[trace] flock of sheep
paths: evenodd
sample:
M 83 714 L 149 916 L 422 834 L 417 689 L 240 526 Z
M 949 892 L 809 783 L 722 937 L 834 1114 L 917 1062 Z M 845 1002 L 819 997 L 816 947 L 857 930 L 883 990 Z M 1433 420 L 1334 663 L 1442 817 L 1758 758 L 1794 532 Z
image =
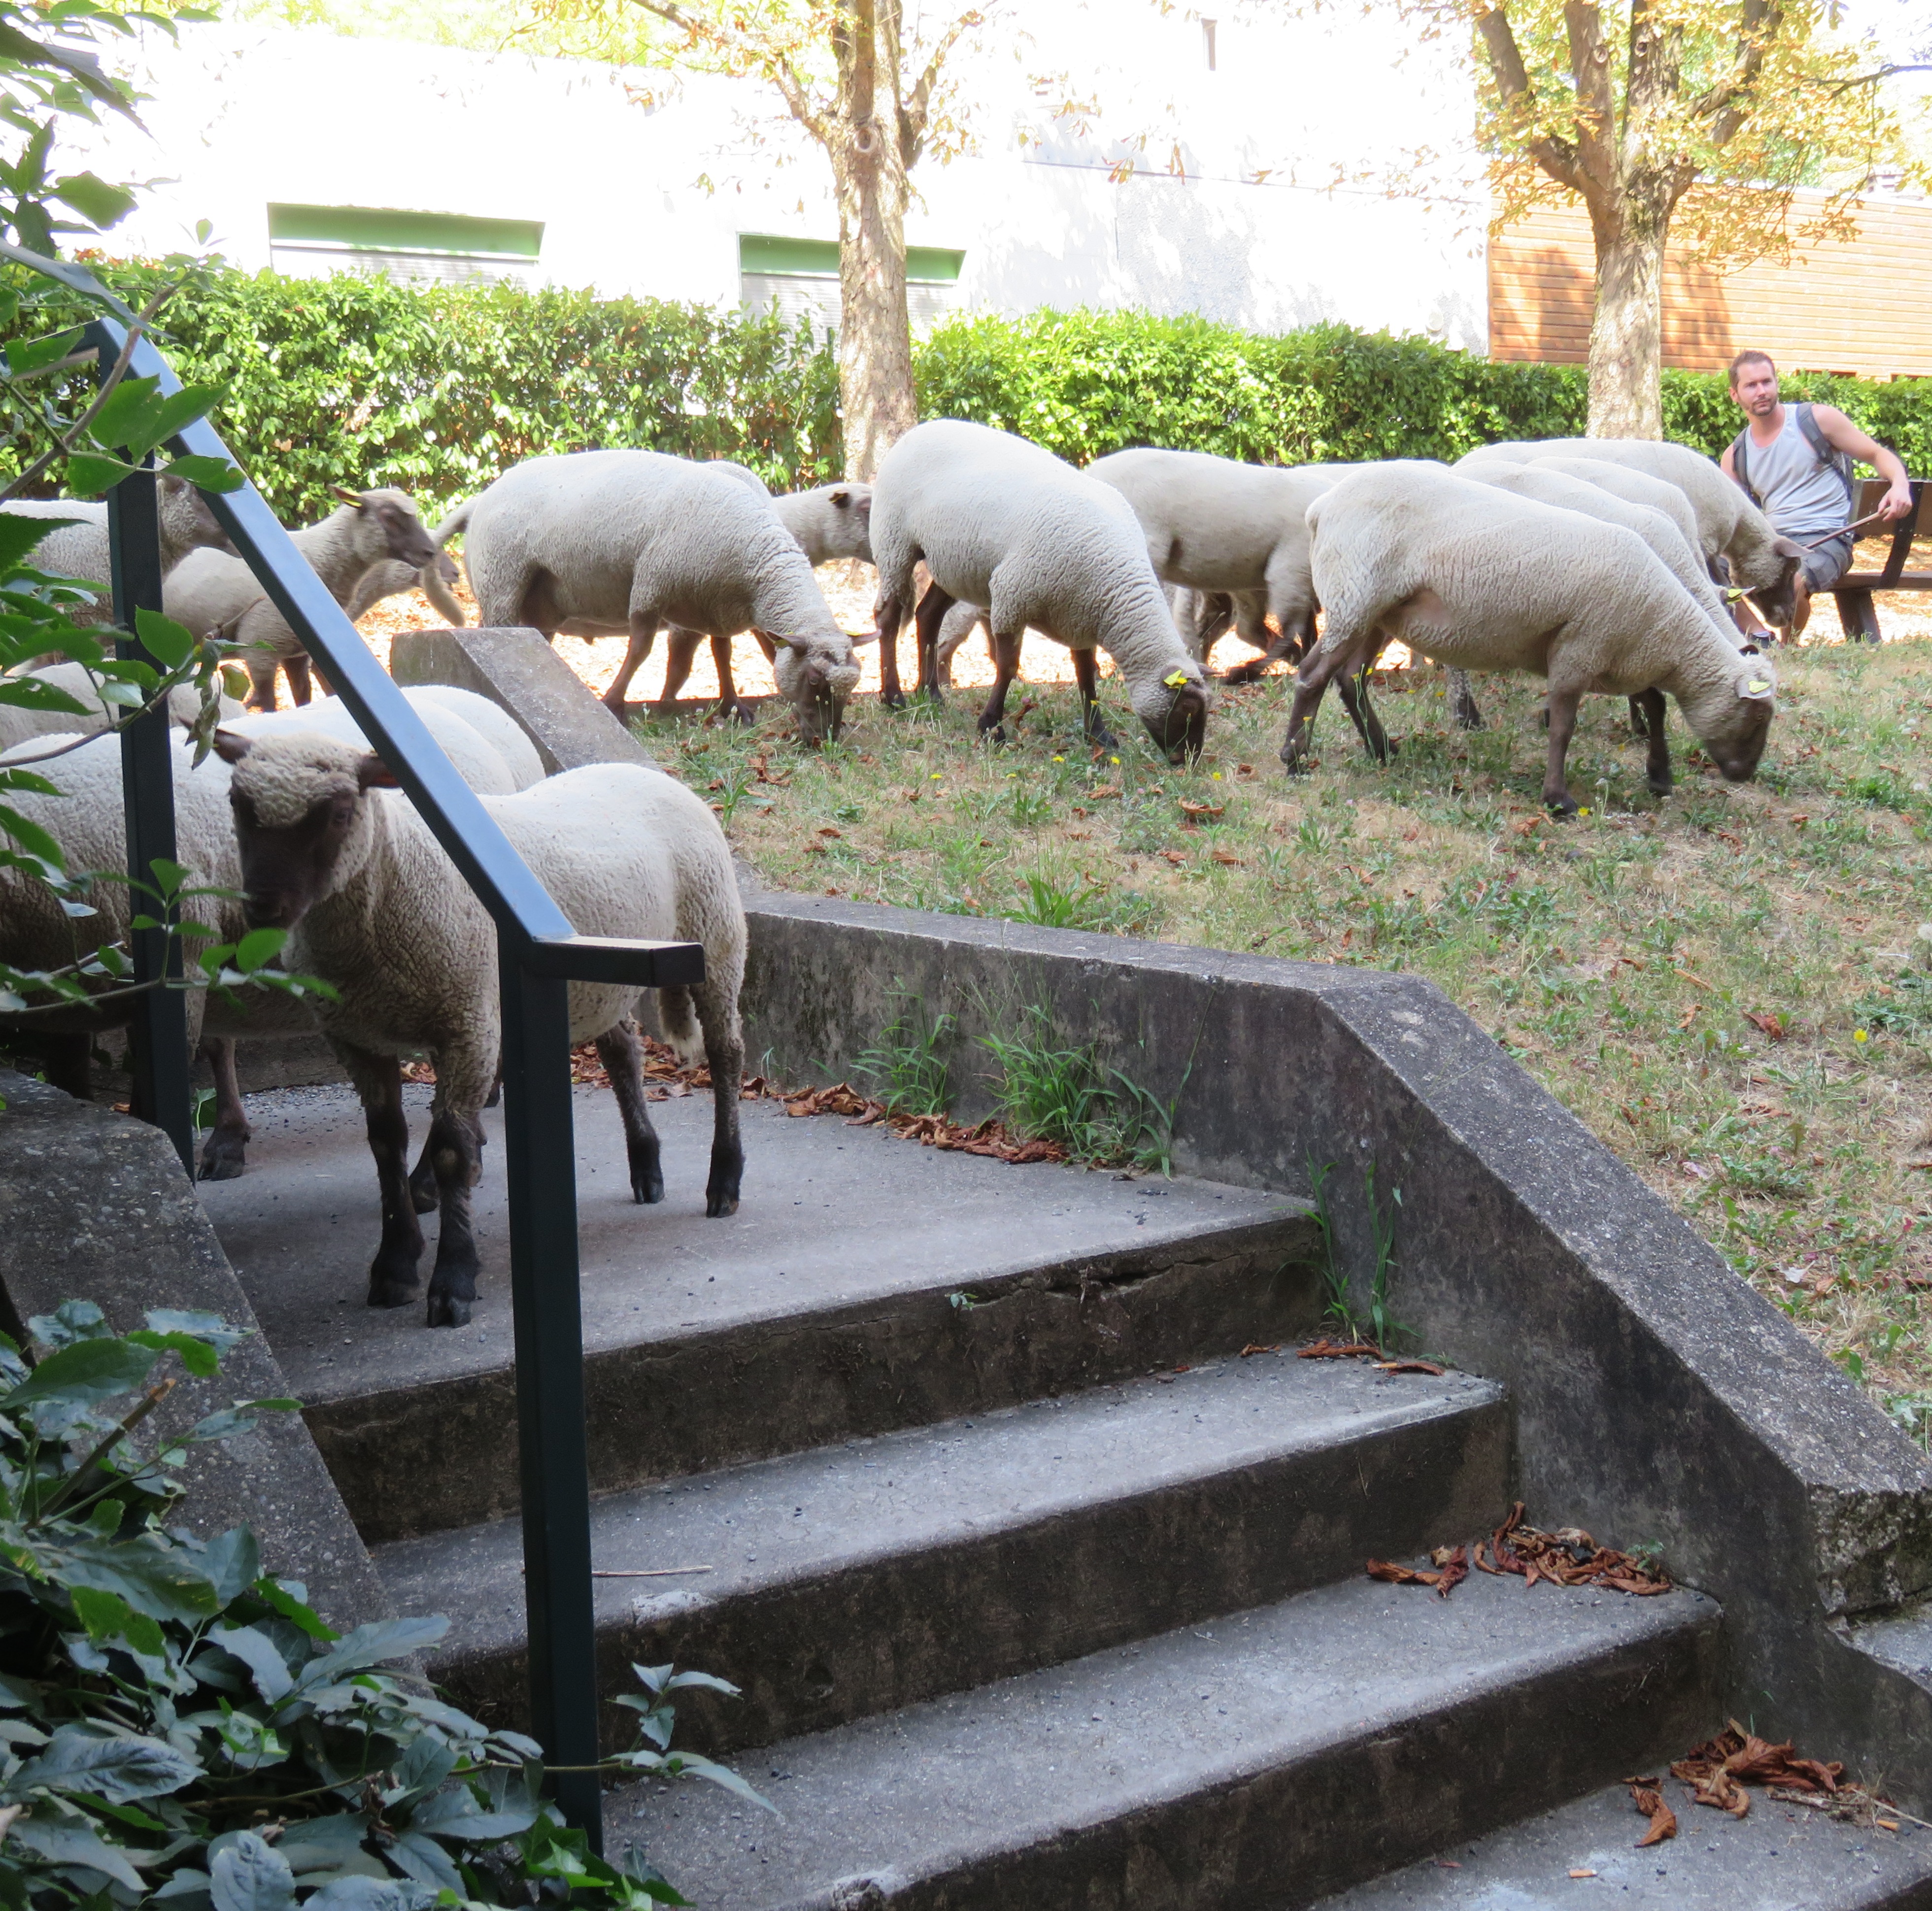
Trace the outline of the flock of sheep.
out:
M 742 467 L 617 450 L 527 461 L 430 530 L 400 491 L 342 492 L 343 506 L 296 542 L 350 614 L 418 581 L 452 622 L 461 622 L 444 547 L 457 533 L 484 624 L 629 639 L 614 708 L 660 633 L 669 632 L 668 698 L 709 638 L 726 706 L 736 707 L 729 646 L 747 631 L 764 647 L 807 743 L 836 736 L 860 674 L 854 644 L 883 638 L 883 694 L 902 702 L 897 641 L 909 617 L 917 629 L 920 687 L 940 694 L 952 654 L 978 623 L 986 626 L 998 676 L 979 724 L 996 736 L 1029 627 L 1072 650 L 1088 734 L 1102 740 L 1095 651 L 1104 648 L 1154 745 L 1177 760 L 1201 752 L 1211 704 L 1204 661 L 1231 626 L 1264 652 L 1229 676 L 1252 678 L 1277 654 L 1300 656 L 1284 761 L 1297 769 L 1330 680 L 1372 753 L 1391 747 L 1367 696 L 1367 671 L 1392 639 L 1459 672 L 1523 670 L 1548 681 L 1548 802 L 1570 809 L 1563 760 L 1584 694 L 1624 695 L 1649 740 L 1651 787 L 1668 789 L 1667 694 L 1727 778 L 1748 778 L 1762 753 L 1775 688 L 1769 662 L 1739 631 L 1714 576 L 1720 564 L 1773 626 L 1790 624 L 1800 556 L 1707 459 L 1672 445 L 1572 440 L 1488 447 L 1453 469 L 1421 462 L 1265 469 L 1183 452 L 1130 450 L 1078 471 L 1021 438 L 942 420 L 916 427 L 883 460 L 874 484 L 841 484 L 778 499 Z M 244 1004 L 194 995 L 192 1035 L 214 1066 L 217 1108 L 201 1171 L 214 1179 L 241 1173 L 249 1131 L 234 1074 L 233 1042 L 322 1028 L 350 1073 L 364 1109 L 381 1196 L 382 1240 L 370 1269 L 370 1304 L 401 1305 L 418 1292 L 422 1212 L 440 1210 L 428 1322 L 467 1322 L 478 1267 L 469 1211 L 500 1046 L 494 931 L 488 917 L 337 699 L 312 698 L 306 656 L 191 490 L 168 484 L 162 498 L 165 608 L 182 622 L 244 644 L 254 709 L 228 706 L 211 758 L 176 738 L 178 856 L 194 874 L 190 926 L 226 943 L 260 926 L 290 931 L 284 966 L 332 985 L 326 1002 L 251 990 Z M 407 692 L 439 742 L 582 934 L 700 941 L 707 960 L 701 988 L 660 992 L 663 1024 L 681 1055 L 706 1058 L 717 1091 L 706 1214 L 735 1212 L 742 1168 L 737 1108 L 745 922 L 723 831 L 703 800 L 656 770 L 607 764 L 546 778 L 525 733 L 494 703 L 458 690 Z M 18 799 L 80 871 L 125 868 L 118 748 L 104 724 L 0 706 L 5 761 L 52 757 L 61 795 Z M 0 962 L 52 970 L 129 931 L 129 892 L 106 883 L 82 921 L 46 886 L 0 871 Z M 664 1198 L 627 992 L 573 984 L 572 1040 L 596 1040 L 623 1117 L 634 1198 Z M 52 1081 L 85 1096 L 94 1034 L 129 1012 L 126 998 L 13 1018 L 40 1041 Z M 64 503 L 9 508 L 79 518 L 39 548 L 41 568 L 106 583 L 105 512 Z M 838 627 L 812 574 L 832 557 L 866 559 L 878 568 L 878 632 L 856 639 Z M 410 1170 L 400 1060 L 426 1052 L 437 1077 L 427 1145 Z M 77 691 L 85 674 L 56 662 L 44 674 Z M 1458 677 L 1459 717 L 1480 722 L 1465 677 Z M 298 706 L 274 709 L 279 668 Z

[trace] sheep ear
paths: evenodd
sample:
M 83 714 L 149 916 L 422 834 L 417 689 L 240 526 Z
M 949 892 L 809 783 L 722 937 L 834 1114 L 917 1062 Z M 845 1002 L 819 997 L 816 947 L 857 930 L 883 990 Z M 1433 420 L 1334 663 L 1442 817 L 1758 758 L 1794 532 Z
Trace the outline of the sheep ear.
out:
M 332 493 L 344 502 L 358 510 L 367 508 L 367 501 L 362 494 L 338 484 L 331 484 Z
M 842 508 L 849 507 L 853 501 L 850 491 L 842 487 L 833 489 L 829 494 L 830 501 L 835 507 Z
M 400 787 L 393 772 L 380 756 L 372 753 L 362 758 L 358 767 L 358 790 L 365 792 L 372 788 L 397 788 Z
M 1780 536 L 1774 538 L 1772 548 L 1774 554 L 1785 559 L 1802 559 L 1804 554 L 1803 548 L 1789 538 Z
M 768 643 L 786 646 L 800 653 L 807 652 L 812 646 L 809 640 L 761 630 L 754 630 L 753 634 Z
M 880 640 L 882 633 L 876 629 L 870 632 L 857 634 L 848 633 L 848 643 L 855 649 L 870 645 Z
M 1738 679 L 1738 694 L 1741 700 L 1772 702 L 1775 696 L 1775 681 L 1768 667 L 1764 667 Z
M 236 764 L 249 754 L 253 747 L 253 737 L 222 729 L 217 730 L 212 740 L 213 752 L 223 760 L 231 765 Z

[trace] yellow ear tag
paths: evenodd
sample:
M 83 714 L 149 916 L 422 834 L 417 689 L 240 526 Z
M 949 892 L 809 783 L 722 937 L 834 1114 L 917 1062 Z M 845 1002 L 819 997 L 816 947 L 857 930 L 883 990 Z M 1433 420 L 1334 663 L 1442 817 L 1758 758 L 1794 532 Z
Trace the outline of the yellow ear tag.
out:
M 1759 678 L 1753 678 L 1748 681 L 1748 688 L 1753 694 L 1761 694 L 1769 692 L 1773 687 L 1768 680 Z
M 1178 669 L 1168 675 L 1162 681 L 1168 687 L 1178 688 L 1185 686 L 1190 681 L 1188 676 L 1184 670 Z

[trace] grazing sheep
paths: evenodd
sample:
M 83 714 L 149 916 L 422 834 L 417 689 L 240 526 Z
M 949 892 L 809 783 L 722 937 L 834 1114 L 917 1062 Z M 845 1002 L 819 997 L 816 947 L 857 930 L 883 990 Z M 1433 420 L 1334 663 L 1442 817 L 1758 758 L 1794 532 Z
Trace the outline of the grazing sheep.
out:
M 544 775 L 537 751 L 518 725 L 495 704 L 476 693 L 434 686 L 412 687 L 406 694 L 432 736 L 470 788 L 481 794 L 507 795 L 536 785 Z M 316 730 L 365 752 L 370 748 L 368 740 L 340 699 L 331 696 L 292 710 L 249 713 L 224 727 L 228 733 L 256 737 Z
M 428 1146 L 442 1219 L 426 1316 L 430 1327 L 466 1323 L 479 1272 L 469 1198 L 480 1168 L 478 1115 L 497 1075 L 501 1046 L 496 930 L 488 915 L 377 758 L 323 736 L 298 734 L 256 740 L 221 732 L 216 748 L 233 766 L 233 810 L 250 923 L 290 929 L 290 966 L 333 983 L 339 999 L 317 1004 L 317 1020 L 350 1072 L 364 1107 L 381 1192 L 382 1237 L 370 1270 L 370 1305 L 405 1305 L 416 1293 L 423 1241 L 408 1174 L 399 1057 L 426 1048 L 437 1076 Z M 660 991 L 661 1012 L 674 1046 L 689 1059 L 703 1046 L 714 1085 L 715 1120 L 706 1213 L 718 1217 L 736 1212 L 743 1162 L 737 1120 L 743 1044 L 737 1006 L 746 936 L 730 854 L 722 830 L 703 801 L 671 778 L 634 765 L 602 764 L 568 771 L 518 795 L 481 800 L 581 934 L 699 941 L 705 946 L 706 980 L 695 988 Z M 644 1099 L 632 986 L 572 984 L 571 1040 L 595 1038 L 622 1112 L 633 1196 L 640 1203 L 664 1198 L 658 1144 Z
M 515 467 L 458 512 L 456 528 L 467 528 L 465 560 L 484 624 L 532 626 L 546 636 L 629 632 L 629 650 L 604 701 L 621 718 L 625 690 L 662 626 L 727 638 L 747 628 L 773 640 L 778 686 L 796 710 L 802 739 L 814 743 L 838 733 L 845 702 L 859 679 L 850 639 L 838 626 L 813 580 L 811 566 L 751 473 L 699 464 L 650 452 L 614 450 L 529 460 Z
M 771 497 L 772 508 L 814 568 L 830 561 L 853 559 L 872 562 L 869 536 L 872 486 L 848 482 Z M 666 636 L 667 668 L 661 703 L 670 706 L 688 680 L 698 646 L 704 639 L 700 632 L 674 628 Z M 710 640 L 720 689 L 718 714 L 745 722 L 752 721 L 755 712 L 737 692 L 731 667 L 731 637 L 713 635 Z M 761 480 L 742 466 L 722 462 L 714 467 L 740 477 L 767 496 Z M 775 650 L 769 638 L 753 633 L 771 662 Z
M 1180 640 L 1137 520 L 1120 493 L 1022 440 L 973 423 L 938 420 L 915 427 L 886 454 L 874 484 L 872 536 L 881 585 L 878 616 L 888 700 L 898 689 L 896 645 L 913 598 L 914 564 L 923 560 L 933 584 L 918 606 L 922 686 L 934 685 L 934 651 L 946 612 L 957 602 L 988 608 L 998 676 L 979 728 L 997 736 L 1025 628 L 1034 626 L 1072 650 L 1088 735 L 1105 739 L 1096 704 L 1096 646 L 1109 650 L 1138 714 L 1159 748 L 1174 756 L 1199 753 L 1209 702 L 1201 668 Z
M 1510 442 L 1485 447 L 1468 454 L 1464 464 L 1496 455 L 1520 463 L 1582 458 L 1618 465 L 1673 484 L 1684 494 L 1696 516 L 1700 548 L 1706 559 L 1725 558 L 1734 581 L 1748 592 L 1768 623 L 1789 629 L 1796 610 L 1796 583 L 1803 555 L 1796 542 L 1781 536 L 1717 463 L 1688 446 L 1663 441 L 1571 438 Z
M 1316 603 L 1310 576 L 1306 508 L 1336 479 L 1337 471 L 1322 467 L 1266 467 L 1196 452 L 1137 448 L 1103 457 L 1088 467 L 1088 475 L 1118 490 L 1132 506 L 1146 535 L 1150 562 L 1160 578 L 1196 592 L 1225 593 L 1232 598 L 1232 622 L 1241 638 L 1264 654 L 1229 674 L 1228 681 L 1250 681 L 1258 676 L 1274 656 L 1297 640 L 1312 644 Z M 1197 622 L 1194 653 L 1204 662 L 1228 622 L 1214 604 Z M 1280 638 L 1268 632 L 1264 619 L 1274 616 Z
M 54 734 L 86 734 L 103 729 L 114 718 L 127 715 L 124 706 L 110 706 L 100 698 L 94 679 L 79 664 L 62 663 L 38 667 L 30 672 L 18 672 L 52 684 L 94 708 L 88 716 L 70 712 L 37 711 L 10 704 L 0 704 L 0 750 L 8 749 L 29 737 Z M 168 704 L 170 723 L 184 730 L 194 723 L 201 708 L 200 693 L 191 686 L 181 685 L 169 693 Z M 243 705 L 223 693 L 218 699 L 224 720 L 242 714 Z
M 435 562 L 418 570 L 399 559 L 386 558 L 367 572 L 344 607 L 350 622 L 356 622 L 377 603 L 413 589 L 420 589 L 435 610 L 446 619 L 450 628 L 465 628 L 466 620 L 464 608 L 446 587 L 458 580 L 459 571 L 444 548 L 459 526 L 454 513 L 430 533 L 439 550 Z
M 241 650 L 253 685 L 250 706 L 266 711 L 274 709 L 276 670 L 285 669 L 294 702 L 304 705 L 311 694 L 308 656 L 245 562 L 214 550 L 190 554 L 164 581 L 164 606 L 166 614 L 200 636 L 227 628 Z M 358 493 L 336 488 L 344 505 L 320 524 L 292 533 L 292 542 L 339 604 L 347 604 L 370 569 L 386 560 L 399 560 L 415 573 L 435 564 L 441 554 L 406 493 L 388 488 Z
M 1734 649 L 1641 539 L 1627 529 L 1494 489 L 1419 461 L 1372 467 L 1346 478 L 1310 507 L 1313 574 L 1328 619 L 1324 638 L 1301 668 L 1282 760 L 1294 770 L 1306 758 L 1309 728 L 1328 681 L 1340 677 L 1345 703 L 1372 755 L 1386 757 L 1388 740 L 1354 674 L 1368 669 L 1391 638 L 1454 668 L 1532 671 L 1549 682 L 1549 743 L 1544 798 L 1554 810 L 1574 812 L 1564 767 L 1581 697 L 1592 692 L 1642 698 L 1650 720 L 1649 787 L 1660 794 L 1672 787 L 1662 693 L 1670 692 L 1726 778 L 1744 782 L 1756 772 L 1772 717 L 1775 681 L 1764 657 Z
M 177 858 L 190 872 L 190 888 L 224 890 L 226 896 L 190 896 L 182 906 L 184 917 L 222 942 L 235 943 L 246 931 L 240 895 L 243 879 L 229 800 L 229 766 L 213 755 L 194 765 L 193 740 L 178 733 L 172 740 Z M 313 1033 L 315 1022 L 304 1003 L 282 994 L 257 988 L 240 992 L 233 1004 L 196 990 L 188 995 L 190 1039 L 214 1069 L 216 1118 L 202 1155 L 202 1178 L 230 1179 L 242 1173 L 250 1132 L 234 1073 L 233 1041 Z M 10 792 L 8 800 L 53 835 L 74 872 L 125 871 L 127 859 L 118 740 L 102 736 L 46 765 L 45 772 L 63 794 L 55 796 Z M 62 968 L 102 944 L 125 941 L 133 910 L 127 886 L 112 880 L 98 885 L 88 897 L 97 913 L 77 920 L 67 916 L 52 890 L 16 872 L 0 870 L 0 960 L 28 970 Z M 541 764 L 520 730 L 520 756 L 496 731 L 508 719 L 484 698 L 438 686 L 420 686 L 404 692 L 472 788 L 514 790 L 542 778 Z M 124 1000 L 39 1010 L 7 1024 L 43 1037 L 52 1080 L 81 1100 L 92 1093 L 88 1056 L 94 1031 L 125 1024 L 130 1010 Z M 293 712 L 239 714 L 242 728 L 264 734 L 329 726 L 362 752 L 368 748 L 338 700 L 331 698 Z M 58 748 L 72 736 L 37 736 L 20 757 Z M 506 771 L 503 750 L 514 759 Z
M 26 560 L 38 570 L 99 586 L 102 594 L 94 604 L 71 607 L 68 614 L 74 622 L 87 626 L 112 622 L 111 556 L 107 504 L 104 502 L 16 500 L 0 506 L 0 510 L 14 516 L 80 520 L 52 531 L 36 546 Z M 181 478 L 164 476 L 158 480 L 158 516 L 161 566 L 164 578 L 194 549 L 207 548 L 233 554 L 233 547 L 200 492 Z

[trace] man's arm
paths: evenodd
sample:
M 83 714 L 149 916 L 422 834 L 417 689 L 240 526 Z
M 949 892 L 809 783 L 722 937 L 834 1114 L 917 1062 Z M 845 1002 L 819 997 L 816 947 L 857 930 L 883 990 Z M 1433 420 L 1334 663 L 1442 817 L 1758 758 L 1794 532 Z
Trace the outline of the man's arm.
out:
M 1813 416 L 1828 441 L 1839 450 L 1874 468 L 1890 487 L 1879 508 L 1880 518 L 1889 521 L 1906 516 L 1912 507 L 1907 473 L 1898 456 L 1863 433 L 1839 409 L 1821 404 L 1813 406 Z
M 1736 475 L 1733 468 L 1732 444 L 1728 442 L 1719 460 L 1721 468 L 1726 476 L 1736 482 Z

